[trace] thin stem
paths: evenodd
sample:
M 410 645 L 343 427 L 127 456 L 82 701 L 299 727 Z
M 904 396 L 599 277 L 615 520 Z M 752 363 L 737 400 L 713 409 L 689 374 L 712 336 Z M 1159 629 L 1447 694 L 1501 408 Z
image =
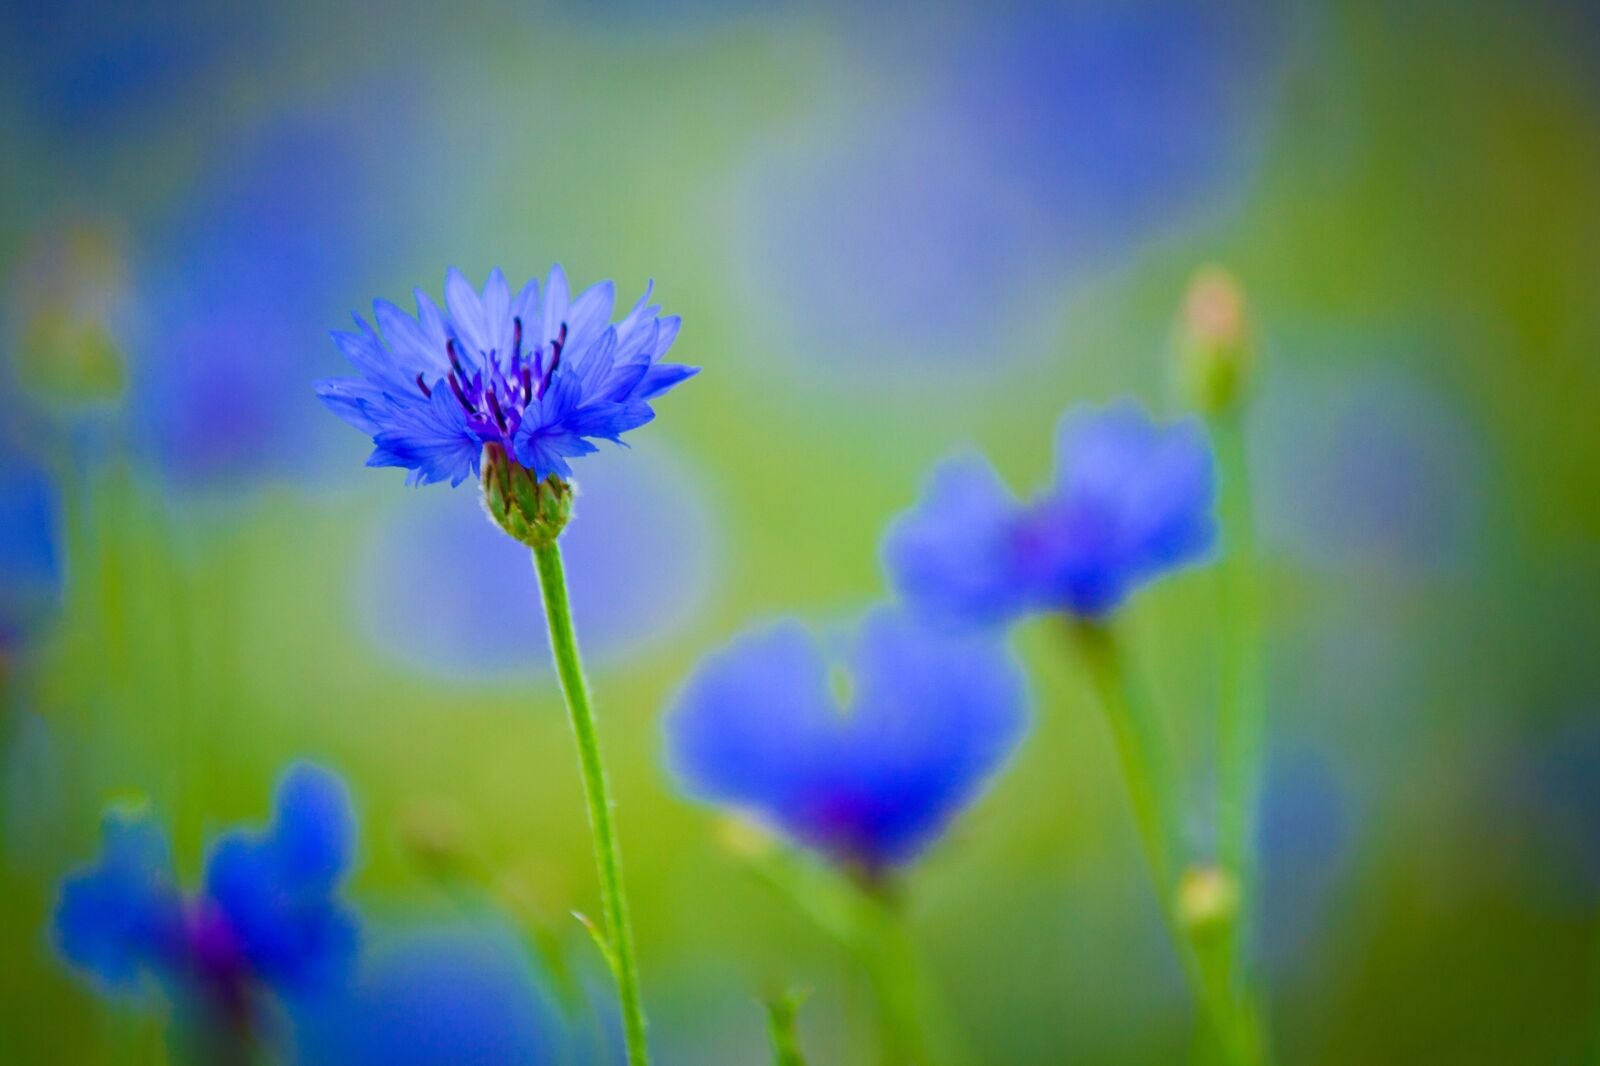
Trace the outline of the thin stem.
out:
M 798 1040 L 797 1025 L 797 1012 L 803 997 L 792 992 L 771 997 L 766 1002 L 769 1036 L 773 1049 L 773 1066 L 806 1066 L 806 1061 Z
M 783 849 L 773 848 L 752 852 L 747 856 L 751 870 L 849 952 L 869 986 L 880 1039 L 881 1061 L 888 1066 L 922 1066 L 933 1061 L 963 1063 L 970 1059 L 949 1017 L 923 973 L 918 954 L 896 902 L 885 885 L 855 879 L 830 866 L 819 864 Z
M 1130 683 L 1116 636 L 1103 625 L 1077 622 L 1074 634 L 1112 731 L 1145 857 L 1164 911 L 1175 894 L 1181 850 L 1180 836 L 1181 808 L 1176 791 L 1177 769 L 1169 747 L 1161 739 L 1158 722 L 1137 688 Z
M 1169 935 L 1193 995 L 1216 1035 L 1229 1062 L 1254 1065 L 1253 1046 L 1231 993 L 1227 950 L 1218 951 L 1214 938 L 1188 924 L 1179 909 L 1179 882 L 1184 856 L 1177 768 L 1153 710 L 1131 678 L 1116 636 L 1103 624 L 1076 621 L 1073 633 L 1112 730 L 1142 847 Z
M 532 549 L 545 605 L 551 644 L 578 749 L 599 876 L 602 905 L 611 963 L 619 993 L 630 1066 L 645 1066 L 648 1062 L 644 1016 L 611 798 L 600 753 L 599 743 L 572 623 L 559 544 L 552 542 L 547 546 Z
M 1233 994 L 1264 1059 L 1267 1045 L 1263 1016 L 1257 1007 L 1246 955 L 1256 892 L 1256 815 L 1258 810 L 1266 715 L 1262 657 L 1263 641 L 1261 597 L 1255 553 L 1250 485 L 1241 413 L 1237 406 L 1212 418 L 1211 428 L 1218 454 L 1220 485 L 1220 518 L 1225 552 L 1219 574 L 1221 651 L 1219 677 L 1219 717 L 1218 856 L 1221 867 L 1234 878 L 1240 902 L 1225 945 L 1225 961 Z
M 897 913 L 882 903 L 859 912 L 869 920 L 859 932 L 857 950 L 877 1002 L 882 1030 L 882 1060 L 886 1066 L 922 1066 L 933 1061 L 922 1025 L 925 989 L 915 950 Z
M 1220 574 L 1220 622 L 1223 643 L 1220 676 L 1218 837 L 1220 862 L 1236 877 L 1246 913 L 1254 882 L 1254 814 L 1257 800 L 1264 719 L 1259 591 L 1256 580 L 1249 486 L 1241 426 L 1236 413 L 1219 416 L 1212 423 L 1219 459 L 1221 495 L 1221 524 L 1225 551 Z

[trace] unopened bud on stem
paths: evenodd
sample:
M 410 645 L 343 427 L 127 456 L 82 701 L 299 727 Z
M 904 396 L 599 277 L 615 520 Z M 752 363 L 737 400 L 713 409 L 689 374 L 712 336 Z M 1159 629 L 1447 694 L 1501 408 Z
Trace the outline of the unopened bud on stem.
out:
M 492 443 L 485 446 L 481 466 L 482 501 L 486 511 L 498 526 L 515 539 L 531 548 L 545 548 L 554 543 L 570 520 L 576 490 L 571 484 L 553 475 L 537 482 L 533 473 L 510 457 L 502 445 Z
M 1186 293 L 1179 323 L 1177 345 L 1177 372 L 1179 384 L 1186 399 L 1207 415 L 1220 414 L 1237 404 L 1246 385 L 1253 360 L 1253 344 L 1246 302 L 1239 282 L 1232 274 L 1217 265 L 1203 267 L 1194 277 Z
M 1236 920 L 1240 904 L 1240 894 L 1236 879 L 1227 871 L 1211 865 L 1189 867 L 1178 882 L 1177 893 L 1178 912 L 1183 924 L 1193 932 L 1202 934 L 1227 928 Z

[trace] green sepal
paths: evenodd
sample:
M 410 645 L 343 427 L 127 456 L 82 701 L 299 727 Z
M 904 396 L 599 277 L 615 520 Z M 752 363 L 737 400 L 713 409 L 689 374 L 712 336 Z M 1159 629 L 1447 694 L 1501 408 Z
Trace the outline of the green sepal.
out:
M 506 533 L 521 543 L 533 549 L 548 547 L 556 541 L 572 517 L 575 489 L 571 484 L 553 475 L 538 481 L 530 470 L 513 460 L 499 443 L 485 446 L 481 468 L 482 501 L 487 514 Z

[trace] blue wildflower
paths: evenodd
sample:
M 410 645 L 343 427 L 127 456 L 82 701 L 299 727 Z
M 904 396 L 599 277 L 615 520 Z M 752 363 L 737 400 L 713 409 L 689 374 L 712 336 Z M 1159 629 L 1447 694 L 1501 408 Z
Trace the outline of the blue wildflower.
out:
M 356 80 L 287 108 L 271 108 L 252 121 L 231 120 L 206 140 L 182 203 L 142 222 L 134 244 L 139 252 L 127 268 L 141 288 L 131 336 L 136 350 L 146 354 L 131 382 L 130 406 L 139 439 L 182 492 L 244 489 L 273 477 L 308 481 L 325 475 L 328 448 L 345 435 L 306 397 L 305 382 L 326 369 L 326 351 L 308 340 L 341 307 L 352 276 L 411 254 L 411 236 L 389 222 L 419 209 L 431 187 L 423 167 L 408 167 L 402 178 L 387 161 L 392 153 L 416 155 L 433 140 L 416 88 L 387 76 Z
M 700 797 L 746 809 L 798 842 L 870 873 L 915 859 L 1001 765 L 1020 739 L 1024 722 L 1024 687 L 1019 669 L 998 642 L 986 636 L 929 629 L 905 614 L 882 608 L 864 619 L 847 657 L 854 693 L 844 709 L 829 691 L 829 666 L 820 647 L 797 621 L 785 621 L 745 634 L 707 660 L 689 681 L 667 723 L 671 765 L 688 790 Z
M 348 796 L 340 779 L 317 767 L 298 763 L 279 782 L 272 825 L 263 832 L 232 831 L 219 838 L 209 854 L 202 892 L 187 897 L 176 882 L 166 836 L 146 812 L 111 811 L 102 825 L 103 850 L 98 862 L 64 881 L 54 915 L 55 943 L 63 959 L 109 992 L 132 992 L 146 975 L 153 977 L 178 1001 L 214 1021 L 249 1024 L 259 989 L 290 997 L 336 975 L 353 955 L 356 941 L 356 919 L 337 895 L 352 858 L 354 829 Z
M 185 953 L 184 905 L 173 875 L 170 849 L 164 833 L 143 811 L 108 810 L 102 822 L 102 854 L 97 864 L 71 877 L 64 883 L 55 916 L 56 946 L 64 958 L 114 992 L 132 988 L 146 969 L 166 975 L 176 972 Z
M 1020 504 L 1004 487 L 987 461 L 977 455 L 952 459 L 936 469 L 919 504 L 890 527 L 883 546 L 884 562 L 898 591 L 911 604 L 936 614 L 977 623 L 1002 623 L 1032 611 L 1059 610 L 1090 618 L 1105 616 L 1145 581 L 1205 557 L 1215 540 L 1213 460 L 1203 430 L 1191 419 L 1161 428 L 1129 401 L 1097 411 L 1076 410 L 1062 420 L 1057 437 L 1057 473 L 1054 483 L 1028 505 Z
M 820 79 L 812 106 L 747 169 L 752 215 L 743 244 L 754 296 L 774 295 L 765 311 L 778 323 L 776 353 L 829 376 L 892 371 L 895 361 L 915 366 L 918 374 L 960 374 L 1010 358 L 1039 358 L 1042 350 L 1013 325 L 1050 315 L 1062 286 L 1079 287 L 1129 260 L 1151 241 L 1229 202 L 1256 169 L 1292 20 L 1209 0 L 1157 0 L 1136 4 L 1023 2 L 999 5 L 958 5 L 916 29 L 917 46 L 908 48 L 905 19 L 894 5 L 855 4 L 843 11 L 854 47 L 830 58 L 834 64 L 895 55 L 896 93 L 829 93 Z
M 568 460 L 597 451 L 594 440 L 614 440 L 654 418 L 649 401 L 697 372 L 696 368 L 660 362 L 679 331 L 679 317 L 660 317 L 660 306 L 649 304 L 650 288 L 625 318 L 612 324 L 613 283 L 598 283 L 571 300 L 561 266 L 553 267 L 543 292 L 532 280 L 514 297 L 501 270 L 493 270 L 480 296 L 458 270 L 449 272 L 445 289 L 446 315 L 419 289 L 415 319 L 384 300 L 374 302 L 374 315 L 382 336 L 357 316 L 358 333 L 336 332 L 333 339 L 362 376 L 319 381 L 316 391 L 331 410 L 373 438 L 375 447 L 367 465 L 407 467 L 411 484 L 448 480 L 453 486 L 479 471 L 480 455 L 490 447 L 532 473 L 534 481 L 572 476 Z

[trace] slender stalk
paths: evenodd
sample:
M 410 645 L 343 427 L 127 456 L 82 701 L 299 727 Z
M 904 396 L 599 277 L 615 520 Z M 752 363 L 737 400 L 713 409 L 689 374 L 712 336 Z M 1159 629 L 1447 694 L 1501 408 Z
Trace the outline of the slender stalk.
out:
M 1268 1056 L 1264 1014 L 1257 1009 L 1247 952 L 1256 892 L 1256 816 L 1259 805 L 1266 714 L 1262 659 L 1263 639 L 1261 596 L 1256 562 L 1250 486 L 1241 411 L 1237 404 L 1211 419 L 1212 435 L 1217 448 L 1220 482 L 1220 517 L 1225 554 L 1219 572 L 1221 650 L 1219 680 L 1219 721 L 1218 858 L 1223 869 L 1234 877 L 1240 903 L 1226 942 L 1225 964 L 1241 1016 L 1247 1018 L 1264 1060 Z
M 773 1066 L 806 1066 L 806 1061 L 798 1040 L 797 1025 L 797 1013 L 802 997 L 791 992 L 770 997 L 766 1002 L 769 1036 L 773 1049 Z
M 1259 596 L 1255 570 L 1249 484 L 1241 425 L 1236 411 L 1216 417 L 1212 423 L 1220 470 L 1222 536 L 1226 550 L 1220 573 L 1220 622 L 1223 642 L 1220 676 L 1218 839 L 1220 862 L 1236 877 L 1243 900 L 1242 913 L 1248 914 L 1254 876 L 1254 814 L 1257 804 L 1264 719 L 1261 652 L 1262 639 Z
M 1184 856 L 1177 769 L 1171 751 L 1161 736 L 1159 724 L 1141 689 L 1132 682 L 1116 637 L 1109 628 L 1094 622 L 1075 622 L 1074 635 L 1112 731 L 1140 840 L 1165 923 L 1192 993 L 1217 1038 L 1228 1061 L 1243 1066 L 1254 1066 L 1256 1055 L 1231 991 L 1228 952 L 1217 948 L 1215 938 L 1189 925 L 1179 908 L 1179 882 Z
M 933 1061 L 927 1036 L 922 1027 L 925 990 L 915 950 L 898 915 L 889 906 L 881 904 L 860 911 L 867 921 L 858 932 L 857 952 L 868 977 L 878 1008 L 882 1034 L 881 1053 L 884 1066 L 924 1066 Z
M 747 854 L 751 870 L 848 951 L 868 983 L 881 1046 L 881 1061 L 888 1066 L 926 1066 L 929 1062 L 963 1063 L 971 1059 L 923 972 L 917 949 L 908 932 L 895 899 L 884 884 L 849 877 L 833 867 L 815 863 L 781 848 L 766 848 Z
M 610 962 L 618 986 L 629 1064 L 643 1066 L 648 1063 L 644 1016 L 611 799 L 571 617 L 559 544 L 553 541 L 546 546 L 532 549 L 545 605 L 552 651 L 569 711 L 579 755 L 595 851 Z

